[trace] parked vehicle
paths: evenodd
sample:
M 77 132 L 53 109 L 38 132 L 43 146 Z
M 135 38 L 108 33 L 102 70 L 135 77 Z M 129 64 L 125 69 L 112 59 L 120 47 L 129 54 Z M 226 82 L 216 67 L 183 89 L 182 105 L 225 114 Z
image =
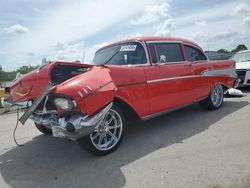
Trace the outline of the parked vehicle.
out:
M 250 50 L 244 50 L 239 52 L 232 57 L 232 59 L 236 61 L 236 73 L 237 73 L 240 80 L 239 86 L 249 86 L 250 84 Z
M 93 60 L 93 65 L 69 63 L 65 62 L 51 62 L 36 70 L 23 76 L 6 88 L 10 94 L 12 103 L 23 101 L 32 100 L 33 104 L 19 120 L 24 124 L 28 117 L 33 120 L 37 128 L 43 133 L 78 141 L 81 146 L 88 151 L 98 155 L 104 155 L 112 152 L 119 146 L 125 133 L 126 121 L 130 114 L 134 114 L 144 121 L 181 107 L 197 102 L 205 109 L 216 110 L 222 106 L 224 90 L 233 87 L 236 77 L 234 60 L 216 61 L 209 61 L 201 48 L 196 44 L 188 40 L 169 37 L 141 37 L 118 42 L 104 47 L 97 51 Z

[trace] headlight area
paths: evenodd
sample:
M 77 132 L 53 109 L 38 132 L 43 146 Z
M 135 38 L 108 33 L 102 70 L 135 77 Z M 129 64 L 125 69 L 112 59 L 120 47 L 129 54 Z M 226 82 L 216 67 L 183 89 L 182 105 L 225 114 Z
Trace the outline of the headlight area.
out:
M 70 99 L 72 98 L 57 96 L 59 97 L 55 96 L 54 100 L 53 98 L 54 105 L 55 105 L 57 109 L 61 110 L 70 111 L 76 108 L 77 105 L 75 100 Z

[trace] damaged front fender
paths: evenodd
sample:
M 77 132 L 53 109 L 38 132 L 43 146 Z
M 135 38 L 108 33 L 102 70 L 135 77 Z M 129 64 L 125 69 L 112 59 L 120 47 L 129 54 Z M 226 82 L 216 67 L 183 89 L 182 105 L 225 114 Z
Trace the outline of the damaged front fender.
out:
M 85 114 L 91 115 L 95 113 L 109 103 L 112 102 L 115 96 L 116 88 L 115 84 L 114 84 L 110 75 L 110 69 L 100 67 L 96 67 L 85 73 L 70 79 L 60 84 L 53 90 L 53 94 L 58 95 L 63 95 L 68 96 L 76 101 L 77 109 L 81 112 Z

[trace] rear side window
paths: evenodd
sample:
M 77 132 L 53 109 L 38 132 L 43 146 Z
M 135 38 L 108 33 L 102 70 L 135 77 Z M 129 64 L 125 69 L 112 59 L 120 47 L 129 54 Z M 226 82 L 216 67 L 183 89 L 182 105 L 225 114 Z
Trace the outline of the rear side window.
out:
M 187 60 L 192 62 L 195 61 L 200 61 L 207 60 L 206 56 L 198 49 L 187 45 L 184 45 L 185 53 L 186 51 Z
M 160 57 L 164 56 L 165 61 L 166 63 L 171 62 L 175 62 L 184 61 L 184 59 L 182 53 L 180 44 L 174 43 L 151 43 L 149 47 L 150 47 L 151 56 L 152 60 L 153 63 L 157 63 L 160 62 Z

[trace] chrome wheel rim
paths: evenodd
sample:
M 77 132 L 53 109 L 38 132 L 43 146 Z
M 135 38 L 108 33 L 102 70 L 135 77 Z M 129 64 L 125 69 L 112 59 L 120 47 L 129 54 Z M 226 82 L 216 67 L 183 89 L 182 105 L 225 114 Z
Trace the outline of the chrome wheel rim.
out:
M 215 107 L 219 107 L 222 103 L 223 99 L 223 88 L 220 84 L 216 84 L 211 93 L 211 99 L 212 103 Z
M 122 119 L 118 112 L 112 109 L 109 110 L 109 111 L 98 127 L 94 130 L 94 132 L 90 134 L 90 138 L 93 145 L 99 150 L 104 151 L 109 150 L 115 146 L 119 141 L 121 137 L 123 126 L 123 125 Z

